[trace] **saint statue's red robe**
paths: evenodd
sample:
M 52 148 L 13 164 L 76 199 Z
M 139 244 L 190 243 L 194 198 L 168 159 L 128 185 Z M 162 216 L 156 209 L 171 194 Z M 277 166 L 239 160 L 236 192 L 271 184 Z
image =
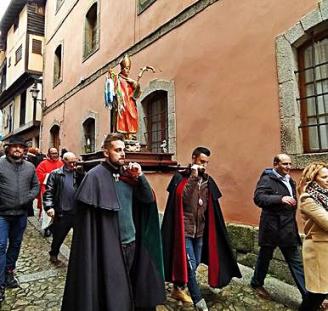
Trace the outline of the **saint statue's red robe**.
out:
M 123 78 L 119 76 L 118 78 L 118 82 L 120 85 L 120 91 L 124 109 L 119 113 L 117 114 L 116 127 L 117 132 L 133 134 L 137 133 L 138 129 L 138 113 L 136 103 L 134 96 L 135 89 L 134 85 Z

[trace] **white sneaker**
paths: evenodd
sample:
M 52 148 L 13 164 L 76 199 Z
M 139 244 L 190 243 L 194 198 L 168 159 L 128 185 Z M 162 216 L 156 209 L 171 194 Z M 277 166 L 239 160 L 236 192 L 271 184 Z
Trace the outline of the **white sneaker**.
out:
M 202 299 L 195 304 L 197 310 L 202 311 L 208 311 L 208 308 L 206 303 L 204 299 Z

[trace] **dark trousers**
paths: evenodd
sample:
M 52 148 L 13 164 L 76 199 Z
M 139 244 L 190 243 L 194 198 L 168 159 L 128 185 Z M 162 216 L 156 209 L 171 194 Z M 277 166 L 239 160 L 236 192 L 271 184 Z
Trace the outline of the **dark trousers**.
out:
M 133 241 L 133 242 L 125 244 L 122 244 L 123 257 L 125 265 L 129 274 L 131 273 L 131 269 L 134 261 L 135 251 L 135 241 Z
M 291 247 L 279 247 L 289 267 L 291 273 L 296 284 L 301 294 L 303 298 L 307 292 L 305 288 L 305 284 L 304 275 L 303 265 L 299 249 L 296 245 Z M 260 249 L 256 264 L 254 274 L 251 281 L 251 286 L 255 288 L 260 287 L 264 285 L 264 280 L 268 271 L 269 265 L 272 258 L 275 247 L 264 246 L 260 248 Z
M 327 295 L 325 294 L 315 293 L 307 292 L 307 293 L 303 299 L 301 306 L 299 307 L 299 311 L 315 311 L 319 310 L 320 307 Z
M 60 248 L 66 237 L 68 233 L 73 226 L 74 220 L 74 215 L 70 214 L 66 214 L 61 217 L 57 218 L 53 224 L 49 227 L 53 235 L 53 241 L 52 239 L 51 249 L 49 253 L 52 256 L 58 256 Z
M 133 240 L 133 242 L 126 244 L 122 244 L 123 258 L 128 272 L 131 273 L 131 269 L 133 265 L 135 253 L 135 243 Z M 156 309 L 156 307 L 146 308 L 140 308 L 136 307 L 135 310 L 136 311 L 155 311 Z

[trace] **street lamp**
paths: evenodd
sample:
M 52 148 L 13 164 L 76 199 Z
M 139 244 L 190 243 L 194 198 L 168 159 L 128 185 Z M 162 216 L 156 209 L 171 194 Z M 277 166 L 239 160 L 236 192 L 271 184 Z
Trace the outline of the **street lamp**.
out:
M 30 91 L 33 99 L 33 122 L 36 121 L 36 114 L 37 100 L 38 94 L 40 91 L 37 87 L 37 82 L 35 81 L 33 85 L 33 86 Z
M 38 81 L 39 81 L 40 84 L 40 80 L 36 80 L 35 80 L 33 85 L 31 89 L 30 88 L 31 95 L 33 99 L 33 121 L 36 121 L 36 114 L 37 108 L 36 110 L 37 105 L 37 101 L 41 102 L 41 105 L 42 111 L 45 109 L 46 105 L 46 100 L 40 99 L 38 99 L 38 95 L 40 91 L 38 88 Z

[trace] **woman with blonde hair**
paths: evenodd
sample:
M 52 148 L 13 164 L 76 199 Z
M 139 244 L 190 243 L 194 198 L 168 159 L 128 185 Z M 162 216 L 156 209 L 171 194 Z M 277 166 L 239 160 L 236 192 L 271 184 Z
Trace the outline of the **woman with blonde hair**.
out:
M 303 244 L 303 257 L 306 289 L 308 290 L 299 309 L 301 311 L 314 311 L 319 309 L 328 292 L 328 200 L 328 164 L 321 162 L 314 162 L 307 166 L 303 172 L 298 186 L 300 211 L 304 222 L 304 228 L 305 238 Z

